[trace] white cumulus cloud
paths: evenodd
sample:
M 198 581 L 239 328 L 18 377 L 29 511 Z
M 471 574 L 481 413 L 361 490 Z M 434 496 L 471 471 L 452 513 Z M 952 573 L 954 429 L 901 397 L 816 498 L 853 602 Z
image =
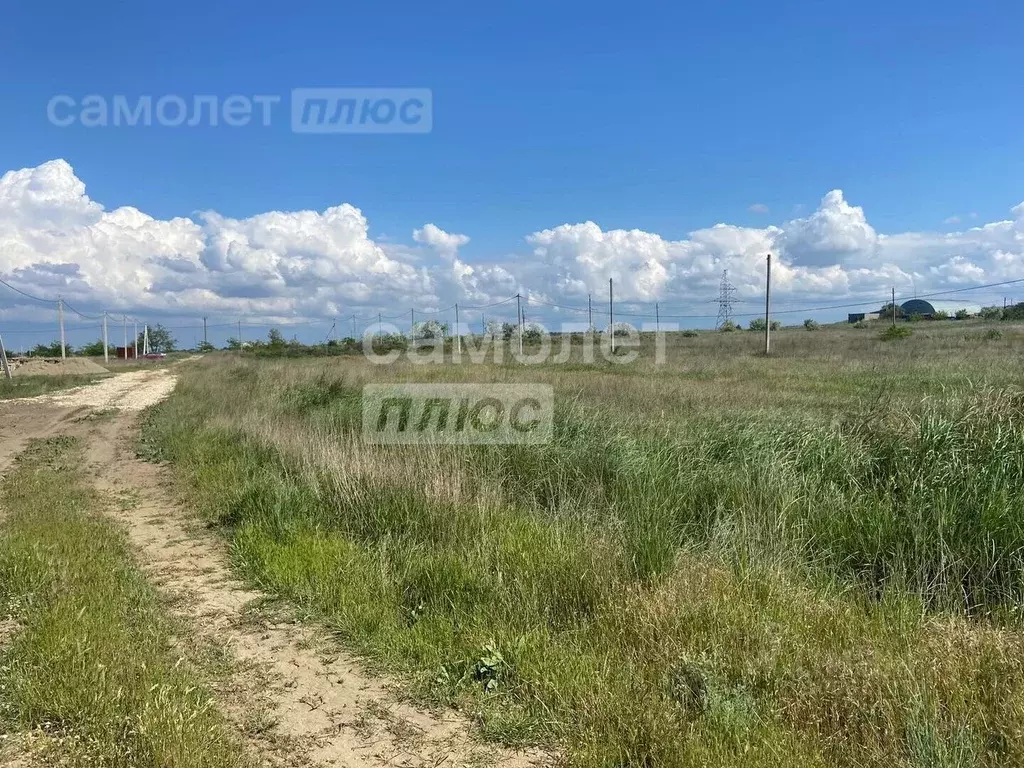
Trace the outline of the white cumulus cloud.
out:
M 1024 203 L 1013 208 L 1011 217 L 953 233 L 929 232 L 878 233 L 862 208 L 848 202 L 840 189 L 827 192 L 815 211 L 777 226 L 745 227 L 720 222 L 675 239 L 639 229 L 604 229 L 593 221 L 558 224 L 526 234 L 523 241 L 498 255 L 465 257 L 471 238 L 428 223 L 412 231 L 411 245 L 373 239 L 365 212 L 346 202 L 318 211 L 268 211 L 237 219 L 209 210 L 187 218 L 157 219 L 131 206 L 109 210 L 87 195 L 86 186 L 66 161 L 54 160 L 36 167 L 12 171 L 0 176 L 0 276 L 24 291 L 49 298 L 62 295 L 77 306 L 120 313 L 156 313 L 170 316 L 241 315 L 270 322 L 382 312 L 488 304 L 518 293 L 552 302 L 586 306 L 587 293 L 604 295 L 611 277 L 619 301 L 714 313 L 713 304 L 723 269 L 727 270 L 741 300 L 762 296 L 766 253 L 774 254 L 773 275 L 777 300 L 822 305 L 840 300 L 884 300 L 893 284 L 898 292 L 940 290 L 1024 277 Z M 5 290 L 4 316 L 30 319 L 39 306 Z

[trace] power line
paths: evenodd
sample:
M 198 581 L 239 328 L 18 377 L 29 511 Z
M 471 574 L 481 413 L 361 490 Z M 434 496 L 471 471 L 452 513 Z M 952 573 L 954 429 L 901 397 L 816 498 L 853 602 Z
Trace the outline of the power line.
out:
M 724 271 L 718 299 L 707 300 L 719 302 L 718 315 L 703 313 L 673 313 L 660 303 L 654 313 L 647 312 L 616 310 L 617 317 L 665 320 L 704 320 L 714 318 L 719 326 L 725 320 L 742 317 L 760 317 L 760 312 L 735 313 L 732 304 L 759 301 L 754 299 L 737 299 L 734 294 L 737 289 L 728 281 L 728 274 Z M 774 310 L 775 315 L 822 312 L 834 310 L 868 307 L 879 303 L 877 298 L 867 300 L 824 305 L 810 304 Z M 1024 277 L 984 284 L 934 291 L 916 295 L 919 298 L 946 296 L 1024 283 Z M 527 303 L 580 314 L 608 315 L 610 313 L 593 307 L 578 307 L 522 295 Z M 292 327 L 325 325 L 333 321 L 329 319 L 287 321 L 256 320 L 242 323 L 242 327 Z M 177 331 L 196 330 L 202 328 L 233 328 L 239 325 L 238 321 L 224 323 L 164 326 L 168 330 Z M 458 305 L 461 311 L 485 310 L 509 304 L 517 300 L 517 294 L 507 298 L 481 305 Z M 19 288 L 0 278 L 0 284 L 28 299 L 46 304 L 56 304 L 57 300 L 40 297 Z M 394 315 L 348 316 L 354 321 L 376 322 L 384 319 L 397 320 L 406 317 L 404 312 Z M 62 300 L 63 307 L 82 318 L 88 320 L 101 320 L 103 315 L 89 315 Z M 423 315 L 439 315 L 456 309 L 453 305 L 442 309 L 413 309 Z M 68 331 L 95 328 L 100 326 L 85 325 L 66 328 Z M 44 333 L 42 330 L 7 331 L 13 334 Z M 639 306 L 637 302 L 624 302 L 624 308 Z M 134 322 L 142 322 L 135 316 L 126 316 Z M 784 298 L 781 303 L 788 304 Z
M 27 298 L 44 303 L 55 303 L 55 301 L 35 296 L 20 289 L 1 279 L 0 278 L 0 283 L 19 294 Z
M 66 300 L 62 300 L 65 308 L 84 319 L 91 320 L 98 320 L 102 319 L 102 315 L 97 315 L 95 316 L 86 314 L 78 310 L 69 304 Z

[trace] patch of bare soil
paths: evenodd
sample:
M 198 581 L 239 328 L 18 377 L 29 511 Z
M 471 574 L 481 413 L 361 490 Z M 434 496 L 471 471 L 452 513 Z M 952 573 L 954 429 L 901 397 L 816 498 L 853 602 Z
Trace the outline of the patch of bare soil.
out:
M 83 418 L 84 409 L 131 408 L 125 405 L 167 395 L 173 387 L 174 375 L 165 370 L 142 373 L 147 379 L 128 379 L 137 374 L 125 374 L 75 393 L 33 399 L 48 402 L 50 419 L 87 439 L 87 459 L 98 489 L 110 499 L 110 514 L 122 521 L 140 554 L 139 561 L 192 635 L 181 640 L 194 653 L 201 648 L 213 658 L 226 658 L 229 670 L 215 688 L 221 704 L 259 764 L 275 766 L 344 766 L 354 768 L 441 766 L 497 766 L 519 768 L 552 762 L 542 752 L 518 753 L 476 741 L 466 720 L 451 711 L 440 715 L 404 703 L 392 683 L 367 674 L 356 658 L 340 649 L 323 631 L 307 625 L 264 618 L 250 607 L 266 597 L 240 584 L 230 572 L 225 542 L 204 528 L 175 502 L 165 469 L 136 459 L 131 448 L 134 417 L 123 412 L 109 418 Z M 36 415 L 20 425 L 37 429 L 43 424 Z M 30 413 L 41 402 L 20 405 Z M 76 417 L 58 404 L 78 408 Z M 111 388 L 102 386 L 127 378 Z

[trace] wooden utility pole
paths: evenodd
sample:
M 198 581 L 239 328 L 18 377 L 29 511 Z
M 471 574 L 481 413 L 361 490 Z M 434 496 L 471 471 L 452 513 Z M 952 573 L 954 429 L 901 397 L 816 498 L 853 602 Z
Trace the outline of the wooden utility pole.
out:
M 103 323 L 102 327 L 103 333 L 104 360 L 105 364 L 109 363 L 108 340 L 108 320 L 107 311 L 104 309 L 102 319 Z
M 61 355 L 61 359 L 66 359 L 66 342 L 64 320 L 63 300 L 60 296 L 57 303 L 58 307 L 58 312 L 60 333 Z
M 4 345 L 1 336 L 0 339 L 0 366 L 2 366 L 2 370 L 5 378 L 9 380 L 12 379 L 12 372 L 9 363 Z
M 133 359 L 138 359 L 138 338 L 137 319 L 133 319 Z
M 519 355 L 522 356 L 523 352 L 523 331 L 522 320 L 521 299 L 520 294 L 517 293 L 516 297 L 517 303 L 517 319 L 519 328 L 518 339 Z
M 897 315 L 895 297 L 895 289 L 893 285 L 892 292 L 892 326 L 895 327 Z
M 123 341 L 124 357 L 126 363 L 128 358 L 127 331 L 127 319 L 126 315 L 123 315 Z
M 457 353 L 461 358 L 461 335 L 459 321 L 459 307 L 457 302 L 455 305 L 455 332 Z
M 410 309 L 410 340 L 415 338 L 414 328 L 415 330 L 415 322 L 414 309 Z
M 613 310 L 613 279 L 609 277 L 609 310 L 610 342 L 610 350 L 614 355 L 615 349 L 615 330 Z
M 588 332 L 592 332 L 594 328 L 593 324 L 592 309 L 592 299 L 591 294 L 588 293 L 588 326 L 589 324 Z
M 659 304 L 656 302 L 655 308 L 656 312 L 656 331 L 660 334 L 660 311 Z
M 770 355 L 770 333 L 771 329 L 770 312 L 771 271 L 771 254 L 768 253 L 766 263 L 766 286 L 765 309 L 765 355 Z
M 204 349 L 208 345 L 207 324 L 207 318 L 205 315 L 203 318 L 204 346 Z

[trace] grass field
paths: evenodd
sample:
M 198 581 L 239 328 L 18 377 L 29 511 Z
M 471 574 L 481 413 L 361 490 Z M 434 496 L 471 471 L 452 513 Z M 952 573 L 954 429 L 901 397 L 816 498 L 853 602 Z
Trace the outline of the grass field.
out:
M 170 640 L 177 629 L 163 617 L 154 591 L 133 564 L 131 551 L 119 528 L 95 513 L 96 502 L 80 474 L 82 447 L 74 438 L 62 437 L 35 442 L 21 457 L 0 488 L 4 516 L 0 529 L 0 595 L 5 629 L 0 668 L 0 722 L 6 737 L 34 731 L 41 764 L 87 766 L 158 766 L 225 768 L 243 765 L 235 745 L 230 741 L 209 695 Z
M 881 341 L 877 329 L 786 330 L 776 334 L 773 357 L 761 357 L 759 336 L 746 332 L 670 338 L 667 365 L 568 362 L 562 365 L 370 365 L 360 358 L 284 361 L 217 356 L 184 370 L 175 395 L 148 416 L 141 450 L 171 462 L 202 512 L 225 528 L 238 569 L 263 588 L 292 600 L 377 664 L 406 674 L 417 695 L 474 711 L 488 739 L 557 746 L 577 766 L 995 766 L 1024 764 L 1024 549 L 1023 329 L 948 322 L 919 324 L 910 338 Z M 555 438 L 543 446 L 369 446 L 360 440 L 361 385 L 381 381 L 544 382 L 557 392 Z

